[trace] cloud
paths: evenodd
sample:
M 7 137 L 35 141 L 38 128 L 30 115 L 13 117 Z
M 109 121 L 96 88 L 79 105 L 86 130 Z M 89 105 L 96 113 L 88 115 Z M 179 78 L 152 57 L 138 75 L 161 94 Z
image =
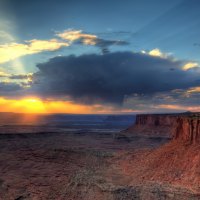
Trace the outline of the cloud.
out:
M 3 78 L 11 76 L 10 75 L 10 74 L 7 73 L 3 71 L 0 71 L 0 78 Z
M 33 40 L 26 41 L 26 43 L 9 43 L 1 45 L 0 46 L 0 63 L 4 63 L 22 56 L 39 53 L 45 51 L 54 51 L 60 49 L 61 47 L 65 47 L 70 45 L 66 42 L 62 42 L 56 39 L 44 40 L 39 40 L 35 39 Z
M 199 64 L 196 62 L 189 62 L 187 63 L 181 68 L 185 71 L 195 68 L 199 67 Z
M 189 89 L 185 92 L 190 94 L 195 93 L 199 93 L 200 95 L 200 87 L 194 87 Z
M 103 53 L 107 53 L 109 52 L 108 48 L 113 45 L 117 45 L 119 46 L 124 45 L 128 45 L 129 43 L 125 41 L 119 40 L 108 40 L 100 38 L 97 36 L 93 34 L 83 33 L 82 30 L 64 30 L 66 31 L 57 34 L 57 36 L 63 39 L 68 41 L 69 42 L 74 42 L 85 45 L 93 45 L 99 47 L 102 51 Z
M 137 109 L 145 111 L 147 110 L 153 112 L 157 111 L 162 112 L 173 111 L 171 112 L 182 111 L 200 111 L 199 101 L 200 95 L 200 87 L 198 86 L 196 87 L 192 87 L 184 89 L 176 89 L 169 91 L 163 92 L 159 92 L 152 94 L 135 94 L 128 97 L 126 99 L 124 103 L 124 107 L 127 108 Z
M 19 84 L 11 82 L 0 82 L 0 95 L 5 95 L 11 92 L 15 92 L 21 90 L 22 88 Z
M 198 73 L 183 71 L 180 67 L 184 65 L 184 62 L 168 58 L 157 57 L 146 54 L 127 52 L 117 52 L 101 55 L 93 54 L 77 56 L 72 55 L 70 56 L 63 56 L 52 58 L 47 62 L 38 64 L 37 66 L 39 71 L 33 75 L 35 83 L 31 89 L 34 92 L 42 96 L 51 97 L 55 97 L 64 96 L 76 102 L 87 104 L 101 103 L 121 105 L 126 98 L 132 94 L 145 95 L 149 96 L 159 92 L 167 92 L 176 89 L 186 89 L 190 87 L 194 87 L 200 84 L 199 75 Z M 171 68 L 175 69 L 172 72 Z
M 23 95 L 24 89 L 26 88 L 30 88 L 33 82 L 33 75 L 32 73 L 22 74 L 10 74 L 3 71 L 0 71 L 0 96 L 4 94 L 6 96 L 14 96 Z
M 84 33 L 80 30 L 67 30 L 61 33 L 57 33 L 56 36 L 59 38 L 55 39 L 55 38 L 47 40 L 41 40 L 35 39 L 22 42 L 24 43 L 19 43 L 13 42 L 14 38 L 6 32 L 0 31 L 0 37 L 7 38 L 11 42 L 4 44 L 0 44 L 0 64 L 3 63 L 13 60 L 22 56 L 34 54 L 39 53 L 46 51 L 55 51 L 63 47 L 67 47 L 71 45 L 73 43 L 85 45 L 91 45 L 99 47 L 102 51 L 103 53 L 107 53 L 109 52 L 108 48 L 113 45 L 127 45 L 128 43 L 129 42 L 118 40 L 108 40 L 97 37 L 96 35 Z
M 165 58 L 169 58 L 170 56 L 170 54 L 169 53 L 165 53 L 160 50 L 161 49 L 156 48 L 154 49 L 153 49 L 149 51 L 142 50 L 141 53 L 156 57 Z
M 141 53 L 156 57 L 164 58 L 169 59 L 176 59 L 172 57 L 171 53 L 165 53 L 160 50 L 161 49 L 156 48 L 154 49 L 153 49 L 149 51 L 142 50 Z M 199 63 L 190 61 L 190 62 L 183 63 L 185 64 L 181 67 L 182 69 L 182 70 L 186 71 L 192 69 L 197 69 L 199 67 Z
M 77 40 L 82 39 L 88 41 L 89 43 L 95 40 L 97 37 L 96 35 L 90 34 L 82 33 L 82 30 L 66 30 L 62 32 L 57 34 L 57 36 L 63 39 L 73 42 Z
M 31 82 L 33 78 L 33 73 L 21 74 L 10 74 L 3 71 L 0 71 L 0 76 L 1 80 L 5 80 L 4 81 L 6 80 L 7 82 L 11 82 L 11 80 L 23 80 Z
M 109 51 L 109 49 L 108 48 L 113 45 L 121 46 L 126 45 L 130 44 L 129 43 L 125 41 L 117 40 L 107 40 L 98 38 L 96 39 L 95 39 L 94 43 L 95 43 L 94 45 L 98 47 L 102 50 L 102 53 L 108 53 Z M 87 42 L 83 41 L 84 44 L 88 45 Z
M 16 79 L 21 80 L 26 79 L 30 81 L 32 80 L 33 76 L 33 74 L 31 73 L 27 73 L 29 74 L 17 74 L 15 75 L 13 74 L 8 77 L 11 79 L 13 79 L 18 80 Z
M 93 114 L 100 113 L 98 114 L 119 113 L 136 112 L 136 110 L 127 109 L 119 108 L 115 108 L 110 106 L 100 105 L 99 104 L 95 105 L 83 105 L 74 103 L 69 101 L 65 101 L 56 99 L 51 99 L 43 101 L 42 99 L 37 98 L 33 96 L 28 96 L 24 98 L 12 99 L 14 98 L 5 98 L 0 96 L 0 102 L 1 112 L 15 112 L 20 113 L 18 112 L 25 113 L 61 113 L 88 114 Z M 29 119 L 32 120 L 36 120 L 35 118 L 33 119 Z

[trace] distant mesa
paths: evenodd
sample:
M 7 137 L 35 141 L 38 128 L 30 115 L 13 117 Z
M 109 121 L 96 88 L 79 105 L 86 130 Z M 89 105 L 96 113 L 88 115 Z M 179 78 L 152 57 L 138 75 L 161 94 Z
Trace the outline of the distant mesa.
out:
M 178 114 L 140 114 L 136 116 L 136 119 L 135 124 L 134 124 L 124 131 L 126 133 L 132 133 L 142 135 L 158 136 L 162 136 L 171 137 L 172 128 L 174 120 L 174 118 L 178 116 Z
M 200 113 L 193 113 L 189 111 L 183 113 L 165 114 L 140 114 L 136 116 L 136 120 L 134 125 L 130 126 L 129 128 L 124 131 L 124 133 L 130 133 L 142 135 L 158 136 L 169 137 L 173 138 L 173 140 L 179 140 L 193 144 L 200 142 Z

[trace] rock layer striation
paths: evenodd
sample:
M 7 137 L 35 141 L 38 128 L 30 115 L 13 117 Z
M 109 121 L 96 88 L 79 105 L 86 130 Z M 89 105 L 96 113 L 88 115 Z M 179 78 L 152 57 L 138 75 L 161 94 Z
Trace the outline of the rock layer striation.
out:
M 175 140 L 179 140 L 190 143 L 191 144 L 195 144 L 200 142 L 200 116 L 197 114 L 193 114 L 193 115 L 177 117 L 174 124 L 173 129 L 173 137 Z
M 132 133 L 147 135 L 160 136 L 171 136 L 173 125 L 176 120 L 177 116 L 177 114 L 140 114 L 136 116 L 136 120 L 134 125 L 130 126 L 129 128 L 125 130 L 125 132 Z

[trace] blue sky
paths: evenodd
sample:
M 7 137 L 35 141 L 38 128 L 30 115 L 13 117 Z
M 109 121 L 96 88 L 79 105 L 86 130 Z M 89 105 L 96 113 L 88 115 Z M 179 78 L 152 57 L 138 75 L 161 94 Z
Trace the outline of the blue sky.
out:
M 118 1 L 120 0 L 100 1 L 89 0 L 83 1 L 70 1 L 58 0 L 42 1 L 38 0 L 34 1 L 18 0 L 2 0 L 1 13 L 1 19 L 4 21 L 10 21 L 13 27 L 9 28 L 19 42 L 26 40 L 30 40 L 34 38 L 39 39 L 47 39 L 52 38 L 56 31 L 61 31 L 68 29 L 82 30 L 85 32 L 97 35 L 107 39 L 121 39 L 128 40 L 131 44 L 122 49 L 135 51 L 144 50 L 149 50 L 158 48 L 165 52 L 169 52 L 182 59 L 188 59 L 199 60 L 199 55 L 200 47 L 193 44 L 200 42 L 199 36 L 200 32 L 200 2 L 197 0 L 175 0 L 171 1 L 159 0 L 136 0 Z M 73 53 L 77 54 L 94 51 L 94 49 L 77 46 L 73 48 L 67 48 L 61 52 L 65 54 Z M 43 55 L 34 56 L 32 60 L 33 66 L 38 61 L 53 56 L 43 52 Z M 21 59 L 30 64 L 31 60 L 30 56 Z M 52 54 L 56 55 L 57 52 Z M 115 50 L 121 50 L 117 48 Z
M 1 74 L 8 74 L 1 77 L 2 82 L 5 86 L 5 81 L 15 84 L 22 84 L 21 79 L 9 78 L 13 75 L 36 73 L 41 73 L 37 63 L 51 63 L 50 59 L 57 57 L 66 57 L 72 55 L 80 56 L 85 54 L 90 55 L 101 55 L 105 53 L 128 52 L 143 54 L 146 56 L 157 57 L 175 62 L 180 62 L 175 66 L 179 69 L 186 65 L 197 70 L 188 70 L 187 73 L 193 75 L 197 75 L 200 60 L 199 56 L 200 48 L 200 2 L 197 0 L 173 0 L 169 1 L 163 0 L 109 0 L 105 1 L 87 0 L 83 1 L 79 0 L 49 0 L 45 1 L 37 0 L 0 0 L 0 60 L 3 59 L 0 63 Z M 79 37 L 76 39 L 69 39 L 66 35 L 63 37 L 58 34 L 73 34 L 78 31 Z M 180 89 L 181 90 L 190 88 L 175 87 L 170 90 Z M 198 84 L 194 85 L 189 83 L 187 84 L 199 88 Z M 30 85 L 32 89 L 36 86 Z M 137 94 L 141 96 L 147 94 Z M 145 80 L 147 77 L 141 77 Z M 44 45 L 52 45 L 47 47 Z

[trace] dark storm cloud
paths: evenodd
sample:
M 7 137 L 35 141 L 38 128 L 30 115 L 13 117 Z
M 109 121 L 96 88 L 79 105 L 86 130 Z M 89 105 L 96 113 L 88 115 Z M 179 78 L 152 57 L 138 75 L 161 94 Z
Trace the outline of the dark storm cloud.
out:
M 3 95 L 10 92 L 15 92 L 21 90 L 22 88 L 19 84 L 15 83 L 5 82 L 0 82 L 0 95 Z
M 114 45 L 116 46 L 120 46 L 129 45 L 129 42 L 121 40 L 108 40 L 100 38 L 95 38 L 90 41 L 95 45 L 95 46 L 100 48 L 103 54 L 105 53 L 109 53 L 109 47 Z M 77 41 L 78 44 L 82 44 L 84 45 L 86 44 L 85 39 L 88 39 L 86 38 L 80 38 L 79 41 Z
M 130 44 L 129 43 L 125 41 L 117 40 L 108 40 L 97 38 L 96 41 L 96 46 L 100 47 L 103 53 L 107 53 L 105 51 L 109 52 L 109 49 L 108 48 L 113 45 L 121 46 L 126 45 Z
M 181 61 L 175 61 L 170 58 L 165 58 L 155 57 L 140 53 L 124 52 L 117 52 L 101 55 L 93 54 L 77 56 L 72 55 L 63 57 L 56 57 L 51 59 L 47 62 L 38 64 L 37 66 L 39 70 L 34 76 L 33 79 L 37 84 L 33 85 L 32 90 L 46 97 L 52 97 L 67 96 L 74 101 L 88 104 L 93 103 L 104 103 L 121 104 L 126 96 L 136 93 L 139 94 L 151 95 L 155 93 L 169 91 L 177 88 L 182 89 L 198 85 L 200 82 L 198 73 L 189 72 L 181 70 L 181 68 L 184 63 Z

